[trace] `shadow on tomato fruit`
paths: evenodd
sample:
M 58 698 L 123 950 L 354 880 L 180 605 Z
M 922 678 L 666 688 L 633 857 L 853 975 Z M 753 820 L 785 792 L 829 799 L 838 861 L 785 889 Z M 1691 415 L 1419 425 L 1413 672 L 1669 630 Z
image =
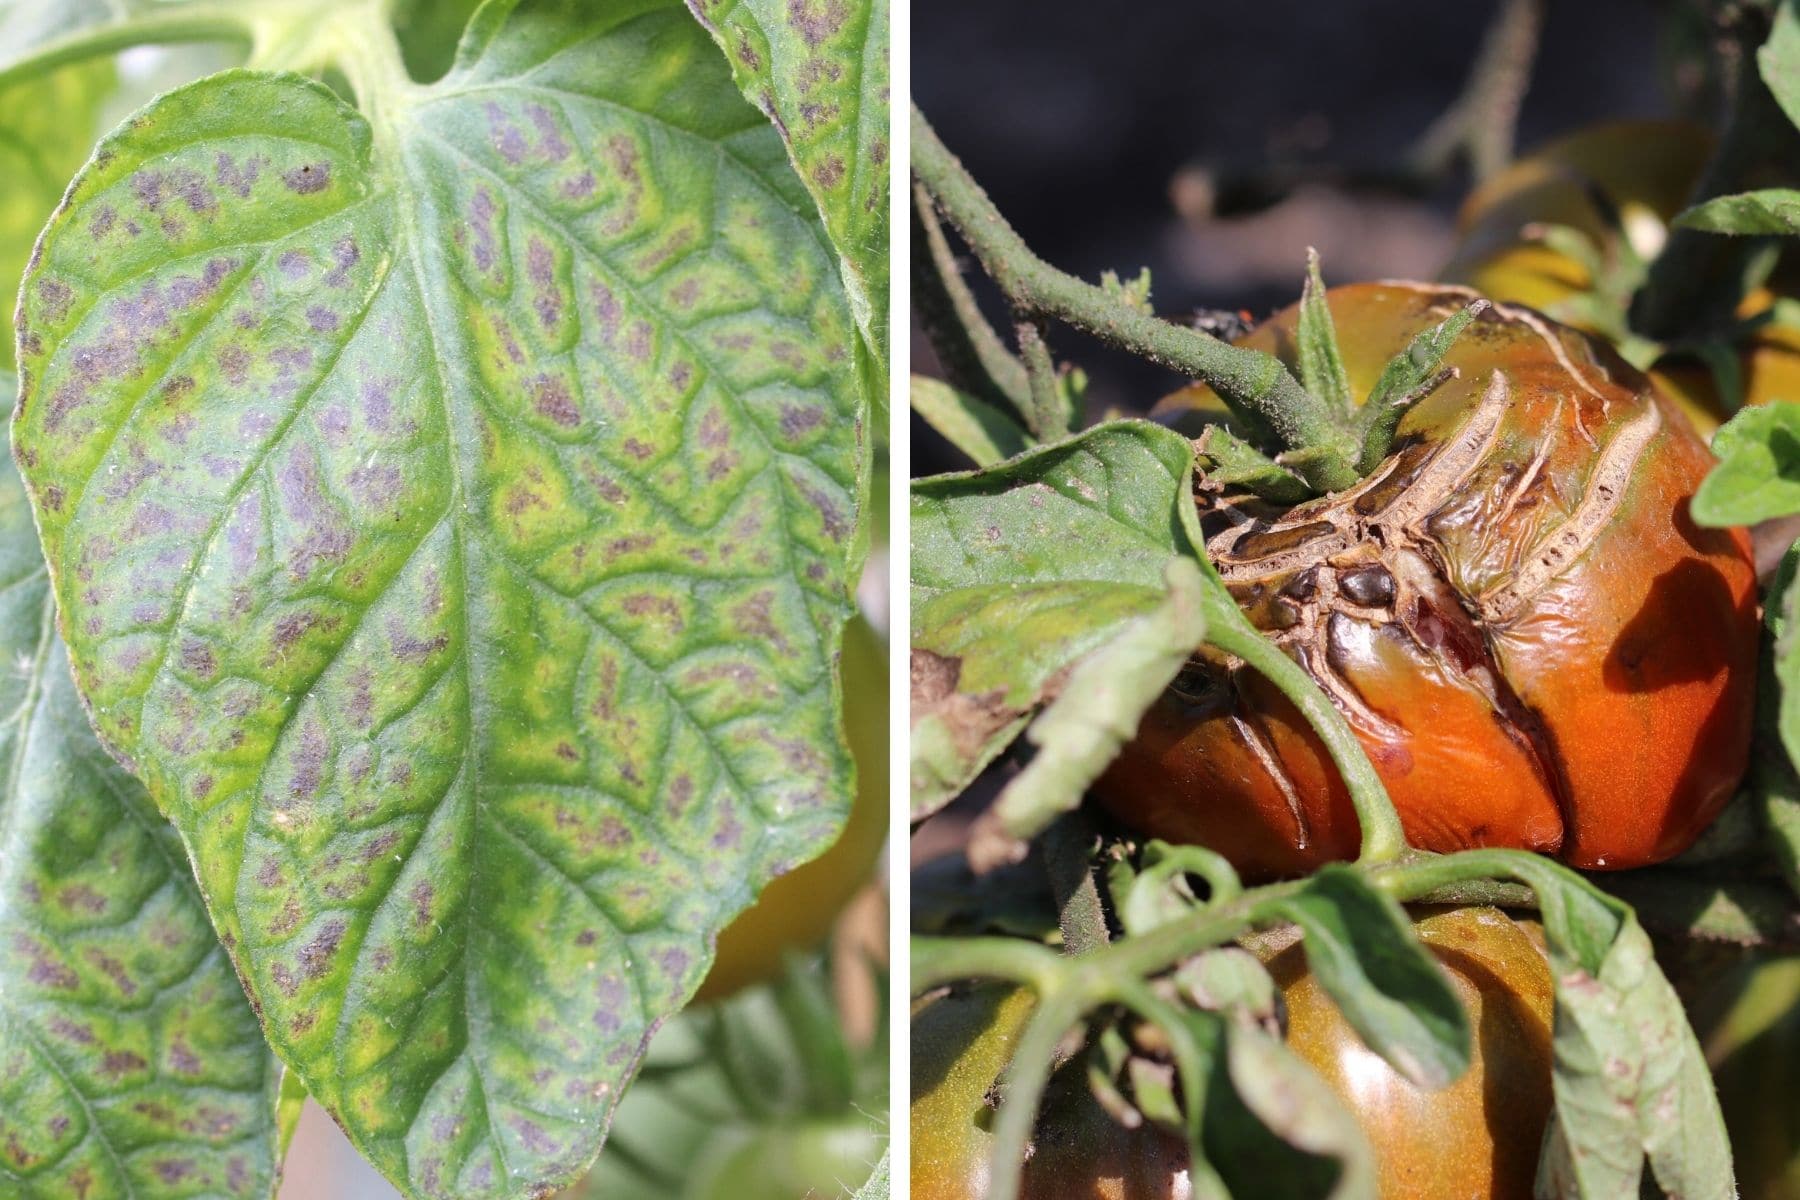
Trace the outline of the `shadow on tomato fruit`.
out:
M 1732 793 L 1747 761 L 1757 633 L 1754 576 L 1744 531 L 1700 529 L 1686 518 L 1685 505 L 1713 463 L 1708 451 L 1647 381 L 1604 345 L 1519 307 L 1495 306 L 1472 323 L 1443 361 L 1458 373 L 1405 415 L 1389 459 L 1354 487 L 1286 509 L 1203 485 L 1198 496 L 1209 557 L 1251 621 L 1311 674 L 1343 713 L 1385 784 L 1413 846 L 1439 852 L 1494 845 L 1542 851 L 1582 868 L 1629 868 L 1665 860 L 1689 846 Z M 1355 854 L 1361 834 L 1344 784 L 1320 742 L 1290 703 L 1260 676 L 1205 648 L 1151 709 L 1094 791 L 1121 823 L 1146 835 L 1213 847 L 1253 878 L 1298 874 Z M 1387 282 L 1334 288 L 1327 295 L 1354 395 L 1366 395 L 1390 355 L 1470 301 L 1464 290 Z M 1277 314 L 1241 342 L 1291 359 L 1298 307 Z M 1158 408 L 1180 428 L 1218 418 L 1209 391 L 1194 386 Z
M 780 974 L 787 951 L 812 947 L 825 939 L 843 906 L 869 880 L 886 839 L 888 786 L 887 671 L 885 648 L 875 632 L 860 615 L 846 625 L 840 663 L 846 736 L 857 766 L 857 791 L 847 823 L 838 840 L 819 857 L 772 881 L 751 907 L 737 917 L 719 936 L 714 964 L 696 997 L 696 1002 L 715 1001 Z

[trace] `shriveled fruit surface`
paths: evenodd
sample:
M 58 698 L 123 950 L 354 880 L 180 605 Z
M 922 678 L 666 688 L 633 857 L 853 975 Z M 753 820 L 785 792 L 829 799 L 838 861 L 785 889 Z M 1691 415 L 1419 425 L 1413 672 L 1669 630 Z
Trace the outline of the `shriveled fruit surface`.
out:
M 1745 533 L 1695 527 L 1685 508 L 1713 459 L 1645 378 L 1600 344 L 1526 310 L 1502 305 L 1485 312 L 1452 347 L 1443 365 L 1459 372 L 1406 414 L 1391 456 L 1357 486 L 1286 509 L 1202 488 L 1199 498 L 1210 558 L 1251 619 L 1322 684 L 1346 716 L 1394 800 L 1412 845 L 1433 851 L 1508 845 L 1542 851 L 1584 868 L 1625 868 L 1660 861 L 1686 848 L 1729 796 L 1746 764 L 1756 636 L 1754 580 Z M 1102 798 L 1123 821 L 1146 834 L 1212 846 L 1253 876 L 1298 873 L 1355 854 L 1359 834 L 1347 792 L 1313 732 L 1272 686 L 1234 661 L 1204 650 L 1143 720 L 1137 737 L 1098 785 Z M 1334 288 L 1328 296 L 1354 394 L 1364 395 L 1389 357 L 1473 298 L 1466 290 L 1404 282 Z M 1286 309 L 1244 341 L 1294 361 L 1297 309 Z

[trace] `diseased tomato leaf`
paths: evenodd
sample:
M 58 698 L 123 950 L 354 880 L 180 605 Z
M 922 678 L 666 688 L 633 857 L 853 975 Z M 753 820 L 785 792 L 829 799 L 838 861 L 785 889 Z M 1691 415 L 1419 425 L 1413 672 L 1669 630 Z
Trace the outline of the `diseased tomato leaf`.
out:
M 23 1200 L 66 1200 L 74 1196 L 259 1197 L 273 1192 L 279 1162 L 276 1099 L 280 1070 L 206 917 L 178 839 L 137 784 L 104 753 L 89 728 L 53 621 L 50 592 L 23 487 L 10 463 L 0 464 L 0 746 L 6 788 L 0 794 L 0 1191 Z
M 1638 1195 L 1646 1160 L 1664 1194 L 1704 1200 L 1724 1200 L 1735 1195 L 1729 1145 L 1708 1069 L 1678 997 L 1656 963 L 1650 941 L 1629 907 L 1546 860 L 1518 853 L 1515 876 L 1533 887 L 1539 899 L 1555 994 L 1553 1089 L 1556 1103 L 1539 1168 L 1538 1193 L 1595 1199 Z
M 1706 526 L 1745 525 L 1800 512 L 1800 405 L 1770 404 L 1745 408 L 1715 432 L 1711 448 L 1720 461 L 1706 477 L 1689 505 L 1694 520 Z
M 885 380 L 888 335 L 888 95 L 888 0 L 686 0 L 696 17 L 710 30 L 729 61 L 737 84 L 780 130 L 796 168 L 819 209 L 838 254 L 853 313 L 873 355 L 877 378 Z
M 1308 967 L 1364 1043 L 1408 1080 L 1423 1088 L 1441 1088 L 1458 1079 L 1469 1066 L 1472 1046 L 1468 1016 L 1443 971 L 1421 945 L 1404 910 L 1348 867 L 1333 863 L 1316 872 L 1294 896 L 1284 902 L 1281 912 L 1301 928 Z
M 840 735 L 834 658 L 860 556 L 858 522 L 869 457 L 852 361 L 856 337 L 829 249 L 773 129 L 738 95 L 708 38 L 678 5 L 648 0 L 593 7 L 547 2 L 485 5 L 445 79 L 381 97 L 379 132 L 324 88 L 294 76 L 231 71 L 164 96 L 106 140 L 47 231 L 23 298 L 24 399 L 14 427 L 81 684 L 102 737 L 132 762 L 191 849 L 214 919 L 262 1009 L 267 1037 L 374 1164 L 413 1196 L 518 1197 L 567 1182 L 587 1166 L 655 1025 L 685 1002 L 705 974 L 715 933 L 774 875 L 818 853 L 842 826 L 853 770 Z
M 1167 565 L 1200 541 L 1190 490 L 1193 449 L 1178 433 L 1146 422 L 1114 422 L 1055 445 L 1032 451 L 991 469 L 916 481 L 912 492 L 912 807 L 915 818 L 935 810 L 955 795 L 1022 730 L 1035 709 L 1048 701 L 1063 671 L 1165 602 Z

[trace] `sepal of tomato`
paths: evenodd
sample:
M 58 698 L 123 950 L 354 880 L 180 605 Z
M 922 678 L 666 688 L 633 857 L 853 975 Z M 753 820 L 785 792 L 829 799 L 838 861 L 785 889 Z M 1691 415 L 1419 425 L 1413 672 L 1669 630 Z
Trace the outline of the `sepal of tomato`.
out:
M 1303 665 L 1337 702 L 1387 788 L 1413 846 L 1436 851 L 1503 845 L 1547 852 L 1583 868 L 1625 868 L 1664 860 L 1688 846 L 1729 797 L 1747 761 L 1757 633 L 1753 572 L 1744 531 L 1698 529 L 1685 507 L 1713 460 L 1691 429 L 1645 379 L 1603 345 L 1523 309 L 1500 305 L 1481 314 L 1443 361 L 1457 373 L 1405 416 L 1391 457 L 1356 487 L 1282 511 L 1243 497 L 1202 495 L 1209 555 L 1254 624 Z M 1270 685 L 1235 661 L 1205 650 L 1152 710 L 1094 791 L 1125 825 L 1156 838 L 1211 846 L 1251 877 L 1291 876 L 1356 854 L 1360 837 L 1347 791 L 1314 732 Z M 1390 356 L 1470 300 L 1465 290 L 1387 282 L 1336 288 L 1327 294 L 1354 394 L 1366 396 Z M 1298 312 L 1290 307 L 1241 343 L 1294 361 Z M 1215 419 L 1205 398 L 1189 393 L 1187 418 Z

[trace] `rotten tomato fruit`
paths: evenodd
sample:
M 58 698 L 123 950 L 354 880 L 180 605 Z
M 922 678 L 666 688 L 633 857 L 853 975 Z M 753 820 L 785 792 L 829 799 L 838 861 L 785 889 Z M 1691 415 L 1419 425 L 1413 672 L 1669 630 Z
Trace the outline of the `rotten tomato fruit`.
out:
M 1548 852 L 1579 868 L 1633 868 L 1672 857 L 1692 842 L 1732 793 L 1748 757 L 1757 633 L 1754 575 L 1745 531 L 1702 529 L 1689 520 L 1687 502 L 1714 460 L 1656 388 L 1603 344 L 1524 309 L 1500 304 L 1483 312 L 1451 347 L 1442 365 L 1456 372 L 1406 414 L 1386 460 L 1352 488 L 1287 507 L 1197 484 L 1208 555 L 1250 619 L 1311 674 L 1340 708 L 1384 782 L 1415 848 L 1446 852 L 1483 845 Z M 1212 846 L 1252 876 L 1295 875 L 1356 854 L 1360 833 L 1347 791 L 1317 737 L 1278 690 L 1237 661 L 1205 647 L 1146 715 L 1133 741 L 1094 789 L 1120 821 L 1151 836 Z M 1464 288 L 1385 282 L 1333 288 L 1327 297 L 1354 395 L 1364 395 L 1391 356 L 1474 298 Z M 1242 341 L 1295 363 L 1298 307 L 1282 311 Z M 1203 395 L 1181 407 L 1204 410 Z

